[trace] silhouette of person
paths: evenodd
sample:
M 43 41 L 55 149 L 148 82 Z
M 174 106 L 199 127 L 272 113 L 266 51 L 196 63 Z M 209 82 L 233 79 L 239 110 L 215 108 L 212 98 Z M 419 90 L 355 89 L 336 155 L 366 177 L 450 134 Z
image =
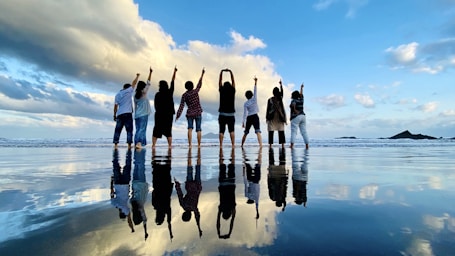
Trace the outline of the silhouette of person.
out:
M 167 81 L 163 80 L 159 81 L 159 91 L 155 95 L 154 101 L 155 113 L 155 124 L 153 130 L 152 145 L 153 149 L 156 145 L 157 139 L 162 137 L 162 135 L 167 136 L 168 147 L 172 147 L 172 131 L 173 117 L 175 113 L 173 96 L 174 90 L 174 85 L 177 69 L 175 65 L 173 74 L 171 79 L 170 86 L 168 85 Z
M 188 127 L 188 134 L 187 134 L 189 146 L 190 148 L 192 145 L 192 131 L 194 127 L 195 122 L 196 130 L 198 147 L 202 146 L 201 145 L 201 131 L 202 114 L 203 110 L 200 103 L 199 92 L 202 86 L 203 77 L 205 73 L 205 69 L 203 69 L 197 85 L 195 89 L 193 84 L 190 80 L 185 83 L 185 88 L 187 91 L 182 95 L 181 100 L 176 116 L 175 121 L 177 121 L 181 115 L 184 108 L 185 104 L 187 105 L 187 110 L 186 115 Z
M 308 151 L 306 150 L 304 151 L 303 160 L 301 156 L 300 157 L 299 151 L 293 148 L 292 151 L 292 167 L 293 173 L 292 171 L 293 191 L 293 196 L 297 205 L 302 205 L 306 208 L 307 198 L 307 192 L 308 170 Z
M 188 150 L 188 154 L 187 175 L 185 185 L 186 195 L 183 195 L 180 182 L 174 178 L 175 186 L 179 200 L 180 206 L 184 209 L 184 213 L 182 215 L 182 220 L 186 222 L 190 221 L 193 211 L 194 213 L 199 233 L 199 237 L 203 236 L 202 235 L 202 231 L 200 225 L 200 213 L 198 207 L 198 202 L 200 194 L 202 190 L 202 186 L 200 174 L 201 170 L 201 159 L 200 148 L 198 148 L 197 155 L 197 163 L 195 167 L 195 174 L 193 178 L 192 153 L 192 149 L 191 146 Z
M 130 148 L 133 141 L 133 106 L 132 97 L 134 93 L 135 87 L 138 81 L 140 75 L 138 72 L 131 84 L 124 84 L 123 89 L 118 92 L 115 96 L 115 103 L 113 111 L 113 119 L 116 123 L 113 139 L 114 146 L 116 149 L 124 126 L 127 133 L 127 140 L 128 148 Z
M 256 219 L 260 218 L 259 217 L 259 206 L 260 186 L 259 184 L 261 176 L 262 149 L 263 148 L 259 148 L 257 162 L 255 163 L 253 168 L 246 156 L 244 148 L 243 150 L 242 148 L 244 159 L 243 175 L 245 187 L 245 196 L 247 199 L 247 204 L 255 204 L 256 208 Z
M 169 147 L 167 156 L 161 157 L 156 155 L 156 150 L 152 149 L 152 174 L 153 178 L 152 183 L 153 184 L 152 199 L 151 201 L 153 206 L 156 211 L 155 223 L 158 225 L 164 224 L 163 223 L 166 218 L 171 241 L 173 237 L 171 222 L 171 197 L 173 189 L 174 184 L 172 183 L 171 172 L 171 150 Z
M 284 149 L 285 138 L 285 134 L 286 114 L 283 103 L 283 89 L 281 79 L 279 82 L 280 88 L 274 86 L 273 92 L 273 96 L 268 99 L 267 104 L 266 113 L 266 117 L 268 133 L 268 137 L 269 147 L 271 148 L 273 143 L 274 131 L 278 132 L 279 145 L 280 143 Z
M 267 181 L 268 181 L 269 196 L 272 201 L 275 201 L 275 205 L 278 207 L 282 207 L 282 211 L 284 211 L 286 206 L 286 197 L 288 182 L 288 170 L 286 170 L 285 161 L 285 149 L 281 148 L 279 150 L 279 165 L 275 165 L 274 156 L 274 152 L 273 148 L 269 148 L 269 160 L 268 177 Z
M 111 204 L 118 209 L 119 214 L 119 218 L 123 220 L 127 219 L 128 224 L 132 232 L 134 232 L 134 226 L 131 217 L 130 207 L 128 201 L 129 200 L 130 188 L 131 173 L 132 159 L 131 160 L 132 154 L 131 149 L 128 149 L 126 155 L 125 164 L 122 172 L 122 169 L 119 163 L 119 154 L 118 149 L 113 149 L 113 174 L 111 177 L 110 190 Z
M 147 227 L 147 218 L 144 206 L 147 199 L 148 194 L 149 190 L 149 186 L 146 181 L 145 170 L 145 160 L 146 148 L 136 149 L 134 156 L 134 165 L 133 178 L 131 183 L 132 185 L 132 191 L 131 195 L 130 202 L 132 208 L 133 216 L 133 221 L 135 225 L 143 224 L 145 240 L 148 238 Z
M 302 83 L 300 88 L 300 92 L 296 90 L 292 92 L 291 96 L 292 100 L 290 106 L 290 111 L 291 133 L 291 140 L 290 146 L 292 149 L 296 140 L 297 132 L 298 128 L 305 143 L 305 148 L 308 149 L 309 147 L 309 141 L 306 129 L 306 116 L 304 110 L 304 99 L 303 92 L 304 84 Z
M 234 76 L 231 70 L 226 68 L 220 71 L 219 78 L 219 93 L 220 97 L 219 104 L 219 115 L 218 119 L 219 125 L 219 139 L 220 147 L 222 147 L 226 126 L 228 127 L 228 131 L 230 136 L 232 148 L 235 146 L 235 135 L 234 131 L 235 121 L 235 91 L 236 93 Z M 231 82 L 228 81 L 222 82 L 223 72 L 228 72 L 230 75 Z
M 258 78 L 254 77 L 254 88 L 253 92 L 249 90 L 245 92 L 245 96 L 247 100 L 244 104 L 244 110 L 242 124 L 242 128 L 245 128 L 241 143 L 241 147 L 243 147 L 250 129 L 253 125 L 258 141 L 259 147 L 262 147 L 262 137 L 260 127 L 260 123 L 258 114 L 259 110 L 257 102 L 257 79 Z
M 216 225 L 218 237 L 221 239 L 227 239 L 231 236 L 233 228 L 235 218 L 236 214 L 236 206 L 235 191 L 236 187 L 235 178 L 235 151 L 233 147 L 231 150 L 231 155 L 230 162 L 227 166 L 224 162 L 223 150 L 224 149 L 220 148 L 219 161 L 219 184 L 218 188 L 219 192 L 219 203 L 217 217 L 217 221 Z M 229 230 L 227 234 L 221 235 L 221 216 L 226 221 L 230 220 Z

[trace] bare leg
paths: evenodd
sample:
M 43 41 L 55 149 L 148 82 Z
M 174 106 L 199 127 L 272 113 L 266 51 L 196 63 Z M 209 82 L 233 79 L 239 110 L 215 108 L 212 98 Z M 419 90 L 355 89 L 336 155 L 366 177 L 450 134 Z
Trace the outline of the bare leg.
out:
M 168 147 L 171 148 L 172 146 L 172 137 L 167 137 Z
M 223 133 L 219 133 L 219 146 L 222 147 L 224 138 L 224 134 Z
M 201 131 L 198 131 L 197 134 L 198 148 L 200 148 L 201 144 Z
M 139 143 L 136 143 L 135 148 L 137 149 L 141 149 L 142 147 L 141 142 L 137 142 Z
M 262 137 L 260 132 L 255 133 L 257 134 L 257 136 L 258 142 L 260 147 L 262 148 Z
M 308 149 L 309 149 L 309 144 L 306 144 L 305 148 Z
M 244 134 L 242 138 L 241 147 L 243 148 L 244 143 L 246 140 L 247 134 Z
M 131 149 L 131 143 L 128 143 L 128 149 Z
M 157 137 L 153 136 L 152 139 L 152 148 L 155 148 L 157 140 Z
M 235 147 L 235 133 L 234 132 L 230 132 L 230 136 L 231 142 L 232 147 Z
M 193 146 L 192 145 L 192 129 L 188 129 L 188 139 L 189 147 Z

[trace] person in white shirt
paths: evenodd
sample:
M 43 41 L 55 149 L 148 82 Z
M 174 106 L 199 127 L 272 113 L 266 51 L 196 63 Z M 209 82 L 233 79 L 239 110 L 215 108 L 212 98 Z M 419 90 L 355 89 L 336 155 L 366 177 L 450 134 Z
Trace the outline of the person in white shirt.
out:
M 247 136 L 252 125 L 254 128 L 257 136 L 258 142 L 260 147 L 262 147 L 262 139 L 258 114 L 259 111 L 257 101 L 257 79 L 258 78 L 254 77 L 254 93 L 249 90 L 245 92 L 245 97 L 246 95 L 247 100 L 244 104 L 244 112 L 243 117 L 242 128 L 245 128 L 243 137 L 242 138 L 241 147 L 243 147 Z

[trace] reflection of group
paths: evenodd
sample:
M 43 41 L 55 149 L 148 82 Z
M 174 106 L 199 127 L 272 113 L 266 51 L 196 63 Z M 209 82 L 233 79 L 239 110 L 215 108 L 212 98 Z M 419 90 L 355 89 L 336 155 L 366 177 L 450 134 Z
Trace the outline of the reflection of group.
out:
M 116 148 L 123 128 L 126 129 L 128 149 L 133 142 L 133 126 L 135 126 L 134 143 L 136 148 L 140 149 L 147 144 L 146 133 L 149 116 L 152 112 L 147 94 L 150 86 L 150 80 L 153 71 L 150 67 L 147 82 L 139 81 L 139 72 L 131 84 L 124 84 L 123 89 L 118 92 L 115 97 L 114 114 L 114 120 L 116 124 L 113 138 L 113 142 Z M 159 89 L 154 99 L 155 116 L 152 143 L 152 149 L 156 146 L 157 139 L 164 135 L 167 139 L 168 146 L 172 148 L 172 135 L 173 117 L 175 113 L 173 96 L 174 90 L 174 85 L 177 69 L 175 66 L 169 87 L 167 80 L 159 80 Z M 236 86 L 233 73 L 230 69 L 222 69 L 219 75 L 219 107 L 218 111 L 219 135 L 219 146 L 222 147 L 225 133 L 227 127 L 232 147 L 235 147 L 235 100 Z M 198 147 L 201 147 L 201 136 L 202 108 L 199 95 L 205 70 L 203 69 L 195 89 L 192 81 L 185 82 L 185 91 L 182 96 L 179 107 L 175 117 L 175 122 L 179 119 L 186 104 L 187 133 L 188 145 L 192 146 L 192 131 L 196 125 L 196 130 Z M 285 126 L 287 122 L 286 113 L 283 102 L 283 87 L 280 79 L 279 86 L 273 89 L 273 96 L 268 99 L 265 116 L 268 133 L 268 143 L 271 148 L 274 141 L 274 132 L 278 131 L 278 141 L 284 148 L 285 140 Z M 262 147 L 262 139 L 259 118 L 258 114 L 259 110 L 257 102 L 257 80 L 254 76 L 254 92 L 249 90 L 245 92 L 246 101 L 244 105 L 242 124 L 244 131 L 241 144 L 243 146 L 250 129 L 253 127 L 256 134 L 259 146 Z M 299 91 L 292 91 L 290 109 L 291 135 L 290 144 L 291 149 L 296 141 L 297 131 L 299 128 L 307 149 L 309 144 L 306 128 L 306 119 L 304 110 L 303 83 Z M 223 72 L 229 73 L 230 80 L 223 82 Z
M 170 147 L 166 154 L 160 155 L 156 154 L 156 149 L 152 149 L 152 186 L 151 201 L 155 214 L 155 224 L 159 226 L 166 222 L 170 239 L 173 239 L 171 199 L 175 187 L 179 204 L 183 212 L 181 218 L 182 222 L 189 222 L 194 217 L 199 237 L 202 237 L 201 214 L 199 207 L 199 199 L 202 192 L 201 169 L 201 148 L 197 149 L 195 165 L 193 162 L 192 147 L 188 151 L 185 182 L 180 182 L 176 177 L 172 178 L 171 167 L 172 157 Z M 111 179 L 111 204 L 118 209 L 119 218 L 127 221 L 130 230 L 135 233 L 135 226 L 142 224 L 145 241 L 148 238 L 146 204 L 149 192 L 149 185 L 146 180 L 145 149 L 127 150 L 123 168 L 120 164 L 118 148 L 113 150 L 113 173 Z M 217 234 L 219 239 L 228 239 L 232 235 L 237 212 L 236 189 L 236 174 L 235 149 L 231 147 L 230 154 L 224 155 L 223 148 L 219 148 L 219 161 L 218 184 L 219 200 L 217 209 L 216 226 Z M 285 149 L 279 148 L 277 162 L 274 149 L 270 147 L 267 178 L 268 192 L 269 197 L 281 211 L 285 211 L 287 203 L 286 197 L 287 193 L 289 172 L 286 166 L 286 160 Z M 245 204 L 253 206 L 256 223 L 260 216 L 259 210 L 262 155 L 262 148 L 258 148 L 258 153 L 251 156 L 242 148 L 243 162 L 243 176 Z M 295 200 L 295 204 L 306 206 L 307 202 L 308 160 L 308 151 L 303 153 L 297 149 L 292 149 L 292 194 Z

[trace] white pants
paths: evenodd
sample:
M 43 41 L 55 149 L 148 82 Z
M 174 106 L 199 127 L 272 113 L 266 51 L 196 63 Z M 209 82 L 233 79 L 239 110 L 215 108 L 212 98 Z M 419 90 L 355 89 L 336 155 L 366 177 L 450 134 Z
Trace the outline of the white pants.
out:
M 309 144 L 309 141 L 308 136 L 306 130 L 306 116 L 304 115 L 299 115 L 297 116 L 291 120 L 291 143 L 295 143 L 297 133 L 297 129 L 300 129 L 300 132 L 304 140 L 305 144 Z

